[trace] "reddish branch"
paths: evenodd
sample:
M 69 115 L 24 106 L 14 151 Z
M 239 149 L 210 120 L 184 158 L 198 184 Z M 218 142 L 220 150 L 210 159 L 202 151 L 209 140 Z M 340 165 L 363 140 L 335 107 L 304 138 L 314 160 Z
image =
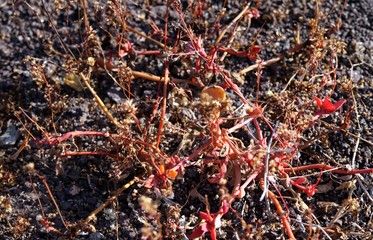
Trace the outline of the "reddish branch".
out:
M 272 191 L 268 190 L 268 197 L 276 207 L 276 210 L 281 219 L 282 223 L 289 238 L 290 239 L 294 240 L 296 239 L 291 228 L 291 226 L 289 220 L 288 214 L 286 214 L 282 208 L 282 207 L 276 196 Z M 264 181 L 262 180 L 260 184 L 261 189 L 264 190 Z
M 329 165 L 323 164 L 311 164 L 313 165 L 308 165 L 295 167 L 283 168 L 284 172 L 291 172 L 307 170 L 311 170 L 318 169 L 331 171 L 331 172 L 340 174 L 349 175 L 360 174 L 369 173 L 373 173 L 373 168 L 364 169 L 360 169 L 348 170 L 338 169 L 335 167 Z
M 92 131 L 72 131 L 74 132 L 69 132 L 59 137 L 54 137 L 50 136 L 46 139 L 38 141 L 36 142 L 39 144 L 57 145 L 58 144 L 62 142 L 66 141 L 70 138 L 74 137 L 89 136 L 97 136 L 111 138 L 115 138 L 120 139 L 124 141 L 130 141 L 134 143 L 135 144 L 144 145 L 142 146 L 148 147 L 155 151 L 157 153 L 161 153 L 160 151 L 156 149 L 153 145 L 143 141 L 137 140 L 118 134 L 112 134 L 100 132 Z

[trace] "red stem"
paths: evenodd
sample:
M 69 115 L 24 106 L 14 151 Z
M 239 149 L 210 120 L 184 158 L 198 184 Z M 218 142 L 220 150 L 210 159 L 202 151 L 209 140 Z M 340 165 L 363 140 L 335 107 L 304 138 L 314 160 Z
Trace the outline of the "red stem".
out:
M 163 90 L 163 95 L 162 108 L 160 120 L 158 130 L 158 132 L 156 144 L 156 148 L 158 149 L 162 138 L 163 129 L 166 110 L 167 104 L 167 91 L 169 80 L 169 65 L 168 61 L 165 61 L 164 79 Z
M 258 141 L 261 143 L 263 139 L 262 133 L 260 127 L 260 126 L 256 118 L 254 118 L 253 121 L 254 124 L 257 132 L 258 137 Z
M 107 152 L 92 152 L 88 151 L 80 152 L 69 152 L 71 151 L 67 152 L 66 153 L 61 155 L 61 157 L 75 156 L 90 155 L 101 155 L 113 157 L 113 158 L 119 156 L 116 154 L 111 154 Z
M 373 173 L 373 168 L 363 169 L 346 170 L 336 169 L 336 167 L 324 164 L 311 164 L 313 165 L 300 166 L 296 167 L 284 168 L 284 172 L 291 172 L 296 171 L 311 170 L 316 169 L 329 170 L 334 173 L 342 174 L 347 175 L 360 174 L 369 173 Z
M 289 239 L 294 240 L 296 239 L 292 231 L 288 216 L 283 210 L 276 196 L 272 191 L 268 190 L 268 196 L 269 198 L 275 206 L 276 208 L 276 210 L 282 221 L 282 223 L 289 238 Z M 264 184 L 263 179 L 260 184 L 261 189 L 264 190 Z
M 161 51 L 159 50 L 144 50 L 140 51 L 135 51 L 136 53 L 136 55 L 157 55 L 161 54 Z
M 142 145 L 150 148 L 151 149 L 155 150 L 157 153 L 162 154 L 159 150 L 154 147 L 153 145 L 143 141 L 138 140 L 134 140 L 132 139 L 119 134 L 111 134 L 99 132 L 91 131 L 72 131 L 74 132 L 69 132 L 65 134 L 60 137 L 52 137 L 47 139 L 41 140 L 36 143 L 41 144 L 43 144 L 56 145 L 67 140 L 72 137 L 87 136 L 98 136 L 110 138 L 118 138 L 123 140 L 124 141 L 130 141 L 136 144 Z
M 290 239 L 294 240 L 296 239 L 292 231 L 288 216 L 283 210 L 281 206 L 274 193 L 271 192 L 273 191 L 268 190 L 268 196 L 271 200 L 275 206 L 278 214 L 281 216 L 281 219 L 286 232 L 289 238 Z

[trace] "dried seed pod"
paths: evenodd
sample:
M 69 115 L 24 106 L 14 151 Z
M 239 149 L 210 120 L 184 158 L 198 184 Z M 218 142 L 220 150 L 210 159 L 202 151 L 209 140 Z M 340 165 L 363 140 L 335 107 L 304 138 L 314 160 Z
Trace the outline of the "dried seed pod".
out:
M 226 99 L 226 95 L 225 91 L 222 87 L 218 86 L 212 86 L 210 87 L 206 87 L 202 90 L 201 95 L 201 100 L 204 101 L 211 101 L 213 100 L 221 102 L 225 100 Z
M 200 96 L 202 105 L 205 110 L 204 110 L 207 114 L 211 114 L 216 117 L 220 117 L 220 113 L 227 105 L 226 91 L 221 87 L 219 86 L 212 86 L 210 87 L 206 87 L 201 91 L 201 95 Z

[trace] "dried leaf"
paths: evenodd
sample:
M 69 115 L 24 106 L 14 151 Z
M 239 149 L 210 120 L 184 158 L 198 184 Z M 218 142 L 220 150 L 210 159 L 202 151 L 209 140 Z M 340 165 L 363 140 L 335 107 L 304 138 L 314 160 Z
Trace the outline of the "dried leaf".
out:
M 83 88 L 80 77 L 77 75 L 73 73 L 68 73 L 64 78 L 64 84 L 70 87 L 79 92 L 83 90 Z

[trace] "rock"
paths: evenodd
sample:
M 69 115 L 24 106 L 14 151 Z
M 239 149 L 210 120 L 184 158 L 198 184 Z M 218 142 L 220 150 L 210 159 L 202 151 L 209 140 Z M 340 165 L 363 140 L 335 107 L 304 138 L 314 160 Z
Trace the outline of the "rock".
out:
M 8 127 L 4 133 L 0 136 L 0 147 L 6 147 L 13 146 L 16 142 L 20 135 L 18 130 L 14 124 L 8 122 Z
M 91 233 L 89 236 L 89 239 L 92 240 L 96 240 L 105 239 L 105 237 L 102 233 L 98 232 L 93 232 L 95 233 Z
M 120 88 L 114 86 L 110 88 L 107 92 L 108 97 L 116 103 L 120 103 L 124 101 L 124 94 L 122 93 Z

